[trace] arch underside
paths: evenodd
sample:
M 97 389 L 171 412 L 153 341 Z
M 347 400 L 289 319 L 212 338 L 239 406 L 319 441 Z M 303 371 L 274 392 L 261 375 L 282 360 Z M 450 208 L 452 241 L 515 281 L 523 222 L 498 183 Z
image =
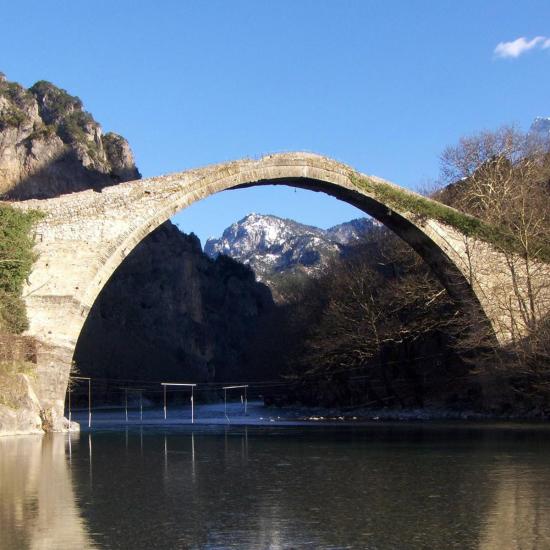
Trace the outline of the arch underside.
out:
M 417 225 L 388 206 L 370 196 L 355 190 L 335 184 L 309 178 L 283 178 L 263 180 L 238 185 L 228 189 L 242 189 L 264 185 L 284 185 L 327 194 L 353 206 L 380 222 L 408 244 L 418 253 L 429 266 L 435 275 L 455 301 L 481 306 L 475 292 L 462 272 L 441 248 Z
M 205 186 L 196 193 L 192 201 L 178 196 L 162 208 L 162 213 L 143 225 L 128 239 L 118 247 L 118 253 L 114 253 L 111 258 L 117 264 L 111 267 L 108 262 L 103 266 L 104 272 L 100 276 L 99 282 L 90 286 L 94 294 L 84 301 L 86 315 L 103 287 L 119 265 L 123 262 L 126 255 L 151 232 L 178 212 L 198 201 L 223 191 L 259 186 L 276 185 L 288 186 L 328 194 L 357 208 L 380 222 L 411 246 L 424 260 L 455 302 L 477 307 L 480 313 L 491 326 L 491 321 L 486 314 L 476 293 L 455 261 L 418 224 L 373 197 L 355 188 L 351 184 L 341 185 L 342 174 L 338 174 L 338 182 L 307 176 L 285 176 L 260 178 L 242 182 L 243 178 L 235 184 L 233 175 L 225 179 L 217 180 L 214 191 L 211 184 Z M 107 269 L 109 274 L 105 276 Z

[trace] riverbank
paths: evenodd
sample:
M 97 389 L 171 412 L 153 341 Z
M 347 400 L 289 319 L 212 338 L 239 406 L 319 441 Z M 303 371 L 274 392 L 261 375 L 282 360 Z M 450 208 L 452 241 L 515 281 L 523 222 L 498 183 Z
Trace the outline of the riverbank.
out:
M 245 403 L 219 403 L 199 404 L 194 407 L 192 423 L 190 406 L 168 406 L 165 420 L 163 408 L 144 408 L 141 413 L 139 407 L 129 407 L 103 408 L 91 411 L 91 429 L 116 428 L 132 425 L 157 426 L 198 425 L 270 426 L 332 425 L 348 426 L 388 422 L 439 422 L 450 421 L 493 422 L 526 421 L 539 423 L 539 419 L 483 414 L 474 412 L 432 408 L 393 410 L 354 409 L 353 411 L 333 408 L 286 406 L 282 407 L 266 406 L 262 401 L 252 401 L 247 403 L 245 412 Z M 81 409 L 72 411 L 72 420 L 78 422 L 83 430 L 88 430 L 88 409 Z

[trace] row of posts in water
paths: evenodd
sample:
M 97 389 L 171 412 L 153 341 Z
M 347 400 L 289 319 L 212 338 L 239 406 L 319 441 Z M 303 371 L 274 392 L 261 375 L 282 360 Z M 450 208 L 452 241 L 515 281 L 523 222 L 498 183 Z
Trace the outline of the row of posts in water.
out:
M 191 411 L 191 422 L 193 425 L 195 421 L 194 400 L 194 390 L 197 385 L 196 383 L 188 383 L 162 382 L 161 385 L 163 389 L 163 408 L 164 420 L 167 420 L 167 392 L 169 387 L 185 387 L 190 388 L 191 393 L 190 397 Z M 244 415 L 246 415 L 248 406 L 247 393 L 248 385 L 233 385 L 221 387 L 224 391 L 224 415 L 228 422 L 230 421 L 227 411 L 227 390 L 241 389 L 241 400 L 244 410 Z M 139 396 L 140 421 L 143 421 L 143 396 L 144 388 L 122 387 L 125 392 L 125 419 L 128 423 L 128 392 L 137 392 Z M 91 377 L 70 376 L 70 380 L 82 380 L 87 381 L 88 391 L 88 427 L 91 428 L 92 422 L 92 411 L 91 402 L 92 404 Z M 70 432 L 72 418 L 71 395 L 71 389 L 69 386 L 68 395 L 68 404 L 69 430 Z

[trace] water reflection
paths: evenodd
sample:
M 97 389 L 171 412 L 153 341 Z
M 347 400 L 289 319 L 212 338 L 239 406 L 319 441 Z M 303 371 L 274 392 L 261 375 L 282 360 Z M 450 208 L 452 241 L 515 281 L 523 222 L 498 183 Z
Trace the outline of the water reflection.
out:
M 482 550 L 550 549 L 550 509 L 548 499 L 550 487 L 548 471 L 540 477 L 535 475 L 527 469 L 524 464 L 517 464 L 510 460 L 505 460 L 505 463 L 491 472 L 495 487 L 491 504 L 491 514 L 487 516 L 484 530 L 479 547 Z
M 550 549 L 550 446 L 548 430 L 503 430 L 389 426 L 358 430 L 238 428 L 185 429 L 162 432 L 151 428 L 91 433 L 67 437 L 0 438 L 1 548 L 236 548 L 241 549 L 316 548 L 388 549 L 393 548 L 451 548 L 487 550 Z
M 43 437 L 39 436 L 22 436 L 10 438 L 0 438 L 0 547 L 4 549 L 54 549 L 95 548 L 80 512 L 73 487 L 69 465 L 66 455 L 66 439 L 64 435 Z M 71 444 L 70 451 L 76 441 L 69 440 Z

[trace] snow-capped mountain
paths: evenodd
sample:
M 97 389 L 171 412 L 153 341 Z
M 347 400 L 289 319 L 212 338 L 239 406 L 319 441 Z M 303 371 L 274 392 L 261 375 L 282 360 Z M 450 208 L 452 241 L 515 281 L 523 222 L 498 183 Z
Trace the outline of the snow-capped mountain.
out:
M 530 133 L 535 133 L 545 137 L 550 137 L 550 117 L 545 118 L 543 117 L 537 117 L 533 122 L 530 129 Z
M 325 232 L 330 239 L 342 245 L 348 246 L 353 244 L 363 238 L 368 231 L 372 229 L 374 221 L 368 218 L 359 218 L 331 227 Z
M 252 213 L 227 228 L 219 239 L 213 238 L 208 239 L 204 248 L 206 254 L 214 258 L 219 254 L 223 254 L 251 267 L 256 274 L 256 278 L 271 287 L 275 299 L 281 299 L 281 287 L 287 275 L 306 277 L 319 275 L 331 259 L 340 254 L 345 247 L 359 240 L 372 226 L 372 221 L 366 218 L 361 218 L 335 226 L 326 230 L 270 215 L 263 215 Z

